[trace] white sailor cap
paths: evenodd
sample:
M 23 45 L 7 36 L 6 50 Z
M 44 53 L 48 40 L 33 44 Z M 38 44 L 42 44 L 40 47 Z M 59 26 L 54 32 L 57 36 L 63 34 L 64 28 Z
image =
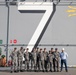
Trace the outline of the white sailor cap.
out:
M 65 50 L 63 47 L 62 50 Z

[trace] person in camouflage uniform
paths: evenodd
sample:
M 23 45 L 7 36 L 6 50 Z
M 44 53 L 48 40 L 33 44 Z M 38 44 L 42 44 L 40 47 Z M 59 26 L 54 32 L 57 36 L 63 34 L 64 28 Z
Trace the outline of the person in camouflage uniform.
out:
M 55 59 L 55 68 L 58 73 L 59 71 L 59 63 L 60 53 L 59 53 L 57 48 L 55 48 L 55 53 L 54 51 Z
M 31 62 L 31 72 L 33 69 L 33 58 L 32 54 L 33 50 L 30 52 L 29 53 L 29 62 Z
M 36 71 L 36 67 L 37 57 L 36 48 L 34 48 L 31 54 L 32 54 L 32 66 L 34 66 L 34 71 Z
M 14 49 L 10 55 L 12 61 L 11 68 L 11 74 L 13 72 L 17 72 L 17 65 L 18 67 L 17 60 L 17 50 L 16 52 L 17 48 L 14 48 Z
M 39 56 L 39 70 L 41 71 L 42 69 L 43 73 L 45 69 L 44 66 L 44 54 L 42 50 L 43 49 L 40 49 Z
M 48 63 L 48 59 L 47 61 L 48 55 L 48 51 L 47 53 L 46 48 L 44 48 L 44 63 L 45 71 L 48 71 L 47 65 Z
M 28 72 L 29 68 L 29 51 L 28 53 L 29 48 L 27 48 L 25 54 L 24 52 L 25 64 L 25 68 Z
M 50 67 L 50 72 L 52 72 L 53 60 L 54 56 L 51 51 L 49 51 L 48 58 L 48 64 Z
M 36 69 L 39 70 L 39 48 L 37 48 L 36 52 L 37 56 L 36 65 Z
M 53 48 L 51 48 L 51 53 L 52 53 L 54 57 L 53 58 L 53 68 L 54 72 L 56 72 L 55 65 L 55 53 L 54 55 L 55 52 Z
M 18 63 L 18 70 L 22 72 L 23 70 L 23 65 L 22 67 L 23 63 L 23 59 L 24 55 L 23 56 L 24 51 L 22 46 L 20 49 L 20 50 L 17 51 Z

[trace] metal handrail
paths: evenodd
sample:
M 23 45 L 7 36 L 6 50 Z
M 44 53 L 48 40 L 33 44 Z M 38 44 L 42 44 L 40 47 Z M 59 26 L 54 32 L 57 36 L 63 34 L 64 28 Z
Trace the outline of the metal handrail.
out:
M 37 44 L 35 45 L 42 46 L 76 46 L 76 44 Z M 27 46 L 29 44 L 8 44 L 8 47 L 9 46 Z M 2 46 L 6 47 L 7 46 L 7 44 L 1 44 L 0 46 Z M 33 46 L 31 43 L 29 46 Z
M 55 5 L 57 3 L 57 5 L 69 5 L 70 3 L 71 5 L 75 5 L 76 4 L 76 0 L 52 0 L 52 2 L 54 2 Z M 15 2 L 14 0 L 11 1 L 10 0 L 0 1 L 0 4 L 3 4 L 3 3 L 18 3 L 18 2 L 27 2 L 27 1 L 20 1 L 20 0 L 16 0 Z M 36 0 L 36 2 L 39 0 Z M 47 2 L 48 0 L 45 1 Z M 29 1 L 28 2 L 29 2 Z M 10 5 L 11 5 L 11 4 Z

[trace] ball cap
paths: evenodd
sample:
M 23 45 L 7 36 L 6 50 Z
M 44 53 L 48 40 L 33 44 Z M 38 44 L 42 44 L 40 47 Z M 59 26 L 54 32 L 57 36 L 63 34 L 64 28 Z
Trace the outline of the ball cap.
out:
M 26 48 L 26 50 L 29 50 L 29 48 Z
M 15 47 L 14 49 L 16 50 L 18 48 Z
M 36 48 L 39 49 L 39 47 Z
M 58 48 L 55 48 L 55 50 L 58 50 Z
M 42 48 L 39 49 L 42 50 Z
M 46 50 L 46 48 L 43 49 Z

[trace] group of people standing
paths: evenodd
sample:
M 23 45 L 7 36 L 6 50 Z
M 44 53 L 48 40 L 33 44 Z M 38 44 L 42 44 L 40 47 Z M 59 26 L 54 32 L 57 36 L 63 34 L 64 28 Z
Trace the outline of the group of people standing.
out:
M 64 47 L 60 53 L 58 50 L 58 48 L 55 48 L 55 51 L 52 47 L 51 50 L 50 49 L 48 53 L 45 47 L 44 49 L 41 48 L 32 48 L 34 49 L 30 52 L 29 53 L 29 48 L 25 49 L 22 47 L 18 50 L 16 49 L 18 48 L 13 48 L 15 49 L 11 52 L 10 56 L 12 61 L 11 68 L 11 72 L 17 72 L 22 71 L 20 72 L 26 71 L 30 71 L 34 70 L 36 72 L 41 71 L 46 72 L 50 71 L 51 72 L 58 72 L 62 71 L 63 67 L 63 63 L 65 66 L 65 71 L 68 72 L 67 65 L 67 60 L 68 54 L 64 51 Z M 61 68 L 59 67 L 60 63 L 60 59 L 61 61 Z

